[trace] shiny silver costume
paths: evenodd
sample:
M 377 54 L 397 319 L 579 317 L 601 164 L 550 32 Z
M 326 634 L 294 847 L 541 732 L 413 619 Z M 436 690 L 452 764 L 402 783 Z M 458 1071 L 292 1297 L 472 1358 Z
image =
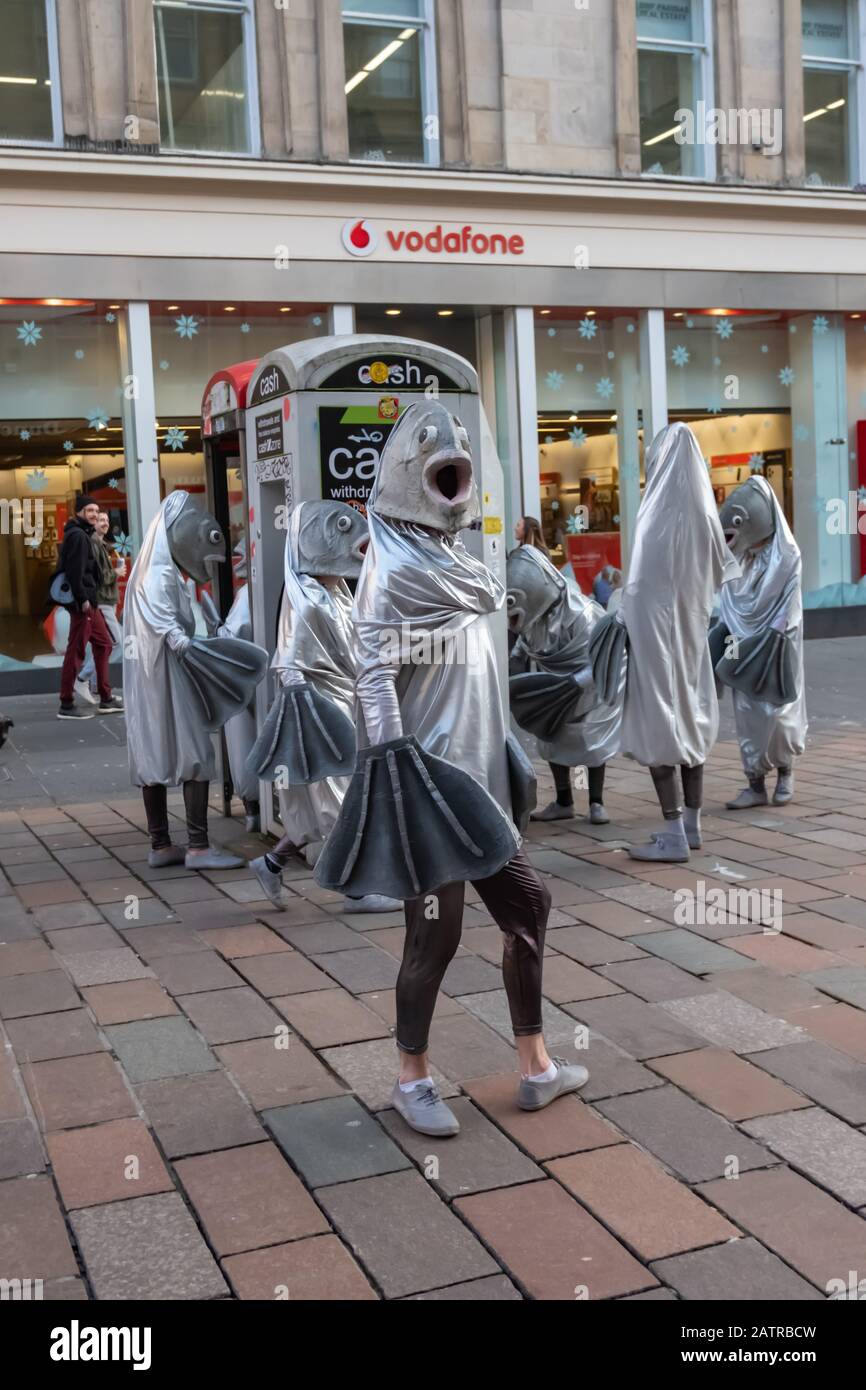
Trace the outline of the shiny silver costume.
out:
M 227 722 L 224 729 L 232 781 L 235 793 L 246 803 L 258 802 L 259 788 L 258 778 L 249 772 L 246 766 L 247 759 L 256 739 L 256 715 L 253 701 L 247 707 Z M 224 622 L 216 626 L 216 635 L 223 637 L 233 637 L 248 641 L 253 640 L 248 583 L 244 582 L 238 589 L 231 608 Z
M 800 552 L 774 491 L 764 477 L 754 477 L 742 489 L 759 489 L 772 512 L 774 529 L 770 540 L 754 549 L 746 548 L 743 558 L 743 573 L 722 586 L 719 603 L 719 619 L 726 631 L 739 639 L 753 638 L 772 629 L 786 634 L 793 647 L 795 676 L 799 695 L 791 702 L 781 706 L 758 700 L 737 689 L 732 690 L 735 719 L 744 770 L 751 781 L 776 768 L 786 768 L 804 751 L 808 727 L 803 666 L 803 612 L 801 588 L 802 562 Z M 743 490 L 737 489 L 726 506 Z
M 739 568 L 728 552 L 703 456 L 693 432 L 680 422 L 658 433 L 646 455 L 646 484 L 638 513 L 632 554 L 622 605 L 615 617 L 627 628 L 629 648 L 626 689 L 621 731 L 621 752 L 645 766 L 703 765 L 718 734 L 719 710 L 707 633 L 715 596 L 722 582 Z
M 512 673 L 531 667 L 555 676 L 569 676 L 590 667 L 589 638 L 605 612 L 598 603 L 572 586 L 539 549 L 525 545 L 508 557 L 509 612 L 513 629 L 520 634 L 511 654 Z M 535 739 L 539 755 L 550 762 L 572 766 L 599 767 L 618 753 L 625 680 L 624 664 L 618 701 L 607 705 L 591 690 L 588 703 L 583 695 L 579 704 L 558 730 L 553 740 Z M 527 605 L 518 622 L 513 621 L 515 598 L 519 595 Z M 534 569 L 537 583 L 530 581 Z

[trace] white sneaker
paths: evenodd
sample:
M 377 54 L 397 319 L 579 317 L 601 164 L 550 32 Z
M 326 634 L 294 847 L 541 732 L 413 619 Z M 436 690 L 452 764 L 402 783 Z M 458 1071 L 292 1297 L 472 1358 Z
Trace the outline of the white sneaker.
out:
M 74 683 L 74 690 L 77 696 L 85 702 L 94 705 L 99 704 L 99 696 L 94 694 L 87 682 L 77 679 Z

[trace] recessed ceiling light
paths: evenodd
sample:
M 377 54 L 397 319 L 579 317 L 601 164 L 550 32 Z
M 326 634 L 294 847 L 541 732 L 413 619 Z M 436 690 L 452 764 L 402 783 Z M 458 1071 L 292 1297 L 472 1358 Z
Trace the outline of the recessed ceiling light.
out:
M 586 312 L 587 317 L 592 317 L 597 315 L 597 311 L 591 309 L 587 309 Z
M 551 314 L 551 309 L 544 309 L 540 311 L 540 316 L 546 316 Z
M 438 316 L 443 317 L 448 317 L 453 316 L 455 310 L 451 309 L 441 309 L 438 311 Z
M 684 316 L 683 312 L 675 312 L 673 315 L 674 318 L 677 319 L 684 317 Z
M 109 310 L 119 310 L 122 306 L 119 304 L 109 304 Z
M 283 306 L 280 310 L 281 313 L 291 313 L 293 309 L 289 306 Z
M 859 313 L 853 313 L 849 316 L 853 319 L 858 319 L 862 317 L 863 316 Z
M 178 311 L 179 305 L 175 304 L 165 306 L 168 312 Z
M 236 312 L 236 306 L 224 306 L 224 312 Z
M 385 311 L 387 316 L 400 316 L 403 310 L 396 308 L 390 308 Z

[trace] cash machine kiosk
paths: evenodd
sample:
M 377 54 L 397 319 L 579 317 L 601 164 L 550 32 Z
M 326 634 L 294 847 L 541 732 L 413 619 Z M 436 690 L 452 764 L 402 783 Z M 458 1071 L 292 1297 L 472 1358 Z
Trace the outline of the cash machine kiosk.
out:
M 414 402 L 436 397 L 463 421 L 470 437 L 483 518 L 475 530 L 463 533 L 465 542 L 505 583 L 504 491 L 501 466 L 481 401 L 476 370 L 460 356 L 432 345 L 400 337 L 353 335 L 311 339 L 269 352 L 258 365 L 247 388 L 245 472 L 252 616 L 255 640 L 273 653 L 283 578 L 284 551 L 288 513 L 300 500 L 338 499 L 364 510 L 373 482 L 381 450 L 404 410 Z M 260 684 L 257 695 L 259 724 L 264 720 L 274 691 L 269 677 Z M 262 828 L 276 830 L 272 799 L 262 786 Z M 498 646 L 503 681 L 507 670 L 507 637 L 503 610 Z

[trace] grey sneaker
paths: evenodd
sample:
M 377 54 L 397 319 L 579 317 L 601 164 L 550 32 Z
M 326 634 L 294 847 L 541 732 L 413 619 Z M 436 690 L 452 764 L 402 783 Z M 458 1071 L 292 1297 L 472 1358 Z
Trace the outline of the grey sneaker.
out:
M 457 1135 L 460 1127 L 457 1118 L 442 1100 L 436 1087 L 432 1083 L 415 1086 L 410 1091 L 402 1091 L 398 1080 L 394 1087 L 391 1098 L 392 1105 L 408 1125 L 417 1132 L 433 1137 L 442 1138 Z
M 186 851 L 182 846 L 169 845 L 159 849 L 150 849 L 148 856 L 148 865 L 152 868 L 160 868 L 184 864 L 186 856 Z
M 604 825 L 609 824 L 610 818 L 603 804 L 598 802 L 592 802 L 589 808 L 589 815 L 590 823 L 594 825 Z
M 570 1063 L 560 1058 L 552 1058 L 553 1063 L 557 1069 L 557 1075 L 549 1081 L 531 1081 L 521 1077 L 517 1099 L 518 1107 L 526 1111 L 536 1111 L 544 1108 L 560 1096 L 580 1089 L 589 1079 L 588 1069 L 582 1065 Z
M 562 806 L 554 800 L 544 810 L 532 812 L 530 819 L 537 822 L 548 822 L 575 818 L 576 813 L 573 805 L 569 806 Z
M 204 851 L 193 851 L 187 850 L 184 861 L 186 868 L 196 870 L 224 870 L 245 867 L 247 862 L 244 858 L 215 847 L 210 847 Z
M 777 782 L 773 797 L 773 805 L 783 805 L 788 803 L 792 800 L 794 792 L 794 776 L 793 772 L 788 772 L 784 773 L 780 771 L 778 775 Z
M 341 910 L 343 915 L 370 913 L 382 913 L 402 911 L 403 907 L 402 901 L 384 895 L 372 894 L 358 899 L 344 898 Z
M 679 863 L 689 862 L 690 855 L 688 842 L 684 833 L 659 832 L 652 835 L 649 844 L 630 846 L 628 851 L 631 858 L 639 861 L 652 862 Z
M 282 878 L 280 873 L 272 871 L 268 865 L 264 856 L 251 860 L 249 865 L 262 888 L 265 895 L 274 906 L 283 907 L 283 899 Z
M 750 785 L 745 788 L 733 799 L 726 803 L 726 809 L 735 810 L 748 809 L 769 805 L 766 790 L 757 790 Z

